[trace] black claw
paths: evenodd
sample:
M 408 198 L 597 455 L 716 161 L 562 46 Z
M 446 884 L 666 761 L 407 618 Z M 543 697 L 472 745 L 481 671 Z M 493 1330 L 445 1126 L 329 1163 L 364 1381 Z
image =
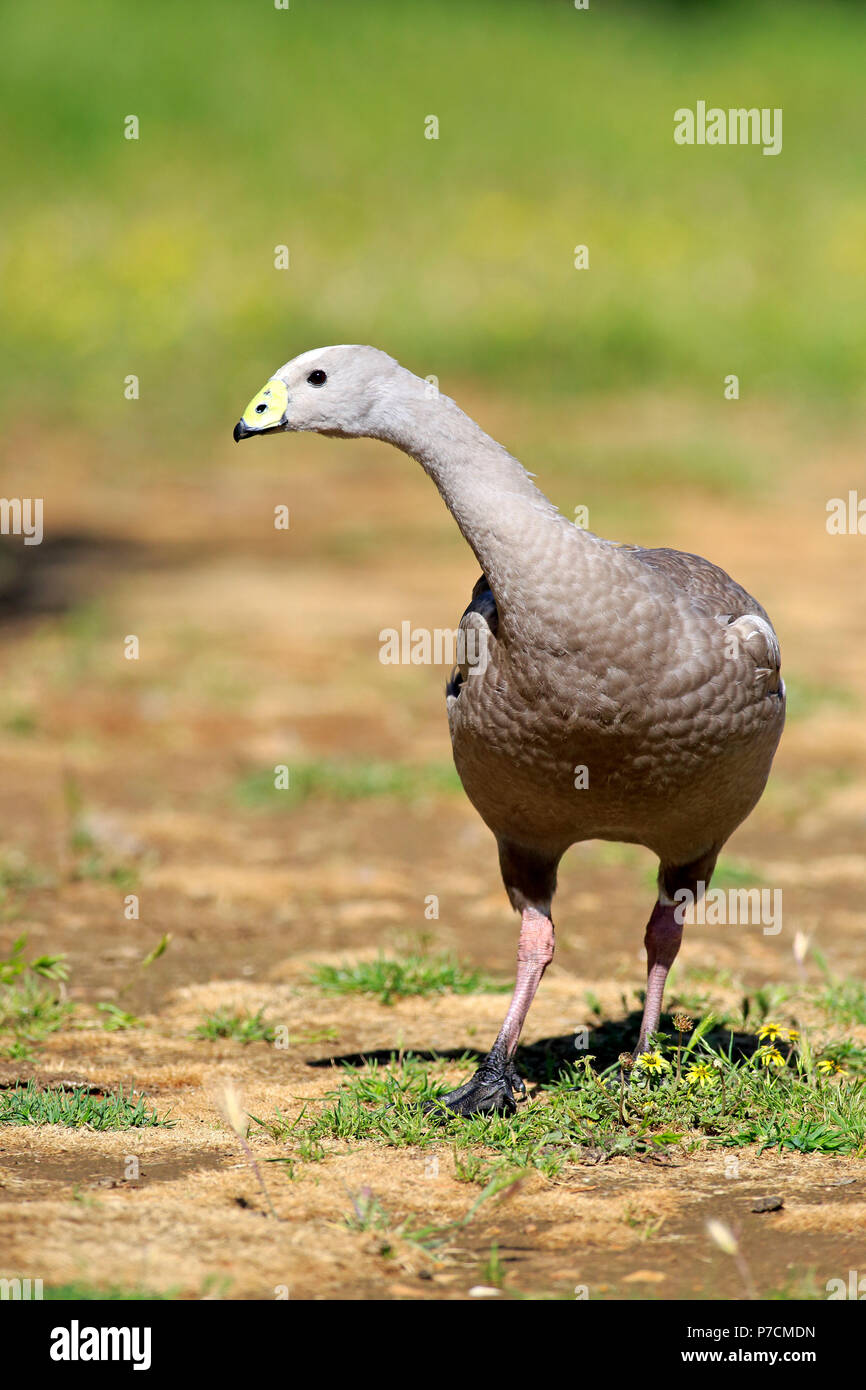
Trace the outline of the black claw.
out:
M 525 1097 L 526 1093 L 526 1085 L 512 1062 L 506 1070 L 506 1077 L 513 1091 L 517 1093 L 520 1097 Z
M 519 1096 L 525 1095 L 525 1083 L 510 1063 L 505 1069 L 482 1066 L 470 1080 L 462 1086 L 425 1104 L 425 1113 L 432 1113 L 443 1107 L 455 1114 L 466 1118 L 481 1114 L 512 1114 L 516 1109 L 515 1090 Z

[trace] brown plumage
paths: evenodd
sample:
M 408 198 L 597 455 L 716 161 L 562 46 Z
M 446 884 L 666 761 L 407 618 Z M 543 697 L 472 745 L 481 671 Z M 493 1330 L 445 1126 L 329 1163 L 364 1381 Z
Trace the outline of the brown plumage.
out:
M 484 570 L 460 625 L 482 639 L 483 660 L 468 659 L 447 684 L 447 708 L 455 762 L 468 796 L 496 837 L 505 888 L 522 919 L 516 990 L 502 1030 L 475 1078 L 442 1100 L 458 1113 L 511 1109 L 523 1087 L 512 1063 L 525 1016 L 553 949 L 551 906 L 560 858 L 577 841 L 596 838 L 644 844 L 659 857 L 659 897 L 647 926 L 648 982 L 638 1052 L 659 1023 L 664 981 L 681 942 L 682 920 L 672 901 L 677 890 L 709 883 L 719 850 L 761 796 L 784 722 L 785 703 L 778 643 L 764 609 L 720 569 L 694 554 L 613 544 L 573 525 L 539 492 L 521 465 L 448 400 L 376 349 L 344 346 L 308 352 L 276 373 L 288 399 L 279 424 L 265 415 L 265 428 L 380 437 L 417 459 L 432 478 Z M 236 438 L 257 432 L 256 397 L 236 429 Z

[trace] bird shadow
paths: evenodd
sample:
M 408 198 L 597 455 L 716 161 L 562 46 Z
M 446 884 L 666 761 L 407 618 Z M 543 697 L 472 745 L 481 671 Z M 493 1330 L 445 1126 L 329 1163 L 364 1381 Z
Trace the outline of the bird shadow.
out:
M 30 545 L 20 536 L 0 535 L 0 626 L 8 626 L 42 616 L 63 615 L 80 604 L 93 602 L 110 590 L 117 575 L 176 570 L 196 564 L 209 553 L 205 543 L 179 545 L 167 542 L 145 542 L 86 531 L 65 531 L 43 537 L 39 544 Z
M 608 1020 L 588 1030 L 588 1037 L 582 1032 L 541 1039 L 518 1047 L 515 1060 L 517 1069 L 526 1081 L 539 1085 L 550 1084 L 587 1056 L 592 1056 L 595 1070 L 600 1071 L 616 1063 L 622 1052 L 632 1052 L 637 1043 L 641 1019 L 640 1011 L 633 1011 L 621 1018 Z M 420 1062 L 452 1061 L 466 1058 L 479 1063 L 487 1053 L 471 1048 L 443 1049 L 439 1050 L 382 1048 L 367 1051 L 333 1055 L 307 1060 L 306 1065 L 313 1068 L 361 1067 L 394 1065 L 407 1055 Z M 703 1035 L 709 1046 L 731 1056 L 734 1061 L 749 1059 L 760 1045 L 759 1040 L 752 1034 L 717 1025 Z M 675 1031 L 670 1015 L 663 1015 L 659 1031 L 675 1036 Z

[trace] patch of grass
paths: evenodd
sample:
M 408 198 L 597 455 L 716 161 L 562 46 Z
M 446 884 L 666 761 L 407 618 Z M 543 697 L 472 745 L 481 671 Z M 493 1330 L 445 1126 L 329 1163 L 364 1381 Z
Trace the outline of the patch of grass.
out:
M 374 996 L 389 1005 L 396 998 L 450 993 L 455 994 L 502 992 L 511 986 L 493 983 L 479 971 L 464 966 L 451 956 L 443 955 L 434 957 L 421 954 L 411 954 L 401 959 L 380 957 L 373 961 L 341 966 L 320 965 L 313 968 L 308 980 L 327 993 L 339 995 L 357 993 Z
M 864 1107 L 862 1089 L 857 1096 L 841 1092 L 838 1103 L 828 1103 L 826 1097 L 816 1097 L 806 1089 L 796 1088 L 793 1093 L 783 1094 L 777 1093 L 768 1097 L 770 1113 L 747 1117 L 735 1132 L 720 1138 L 717 1142 L 729 1147 L 740 1147 L 751 1144 L 757 1144 L 759 1156 L 767 1148 L 805 1153 L 842 1154 L 862 1154 L 866 1149 L 866 1111 Z M 803 1113 L 790 1113 L 799 1106 L 803 1106 Z
M 57 1124 L 72 1128 L 86 1127 L 99 1131 L 170 1126 L 174 1123 L 167 1115 L 159 1116 L 156 1110 L 149 1106 L 144 1096 L 133 1091 L 125 1096 L 121 1086 L 115 1093 L 102 1096 L 89 1094 L 85 1088 L 77 1088 L 71 1091 L 39 1087 L 31 1080 L 26 1086 L 17 1086 L 12 1091 L 0 1091 L 0 1124 L 35 1126 Z
M 694 1135 L 705 1135 L 711 1143 L 736 1147 L 756 1143 L 760 1152 L 769 1147 L 827 1153 L 857 1153 L 866 1149 L 866 1084 L 828 1054 L 816 1059 L 808 1040 L 796 1030 L 765 1022 L 758 1034 L 760 1045 L 751 1057 L 733 1060 L 733 1039 L 726 1053 L 710 1046 L 704 1036 L 714 1021 L 710 1014 L 683 1045 L 681 1036 L 674 1048 L 666 1035 L 657 1035 L 658 1046 L 635 1064 L 628 1093 L 620 1081 L 620 1113 L 627 1117 L 638 1114 L 652 1123 L 675 1122 Z
M 709 1045 L 706 1036 L 715 1021 L 710 1015 L 694 1031 L 655 1036 L 652 1053 L 627 1073 L 618 1064 L 596 1072 L 592 1056 L 566 1066 L 512 1115 L 459 1119 L 446 1110 L 424 1108 L 442 1092 L 446 1068 L 452 1085 L 454 1063 L 426 1064 L 408 1053 L 396 1066 L 345 1067 L 343 1083 L 317 1116 L 264 1125 L 274 1139 L 296 1146 L 305 1137 L 318 1143 L 367 1141 L 397 1148 L 450 1147 L 457 1179 L 484 1187 L 515 1181 L 519 1173 L 534 1169 L 556 1179 L 578 1162 L 624 1156 L 661 1156 L 680 1145 L 688 1149 L 708 1145 L 844 1154 L 866 1153 L 866 1079 L 855 1072 L 860 1060 L 856 1049 L 844 1057 L 829 1047 L 818 1058 L 797 1031 L 766 1023 L 753 1056 L 733 1058 L 733 1038 L 726 1052 Z M 468 1056 L 458 1066 L 467 1077 L 475 1064 Z
M 309 1046 L 324 1042 L 331 1042 L 339 1040 L 339 1034 L 337 1028 L 333 1026 L 324 1028 L 308 1030 L 297 1035 L 290 1035 L 287 1042 L 287 1046 Z
M 68 977 L 68 969 L 63 955 L 50 956 L 46 955 L 27 961 L 22 957 L 27 938 L 25 934 L 16 939 L 7 957 L 0 960 L 0 985 L 6 985 L 28 973 L 54 981 L 65 981 Z
M 843 1025 L 850 1024 L 866 1025 L 866 985 L 863 981 L 851 978 L 843 979 L 832 975 L 825 958 L 821 953 L 813 948 L 812 955 L 824 978 L 824 984 L 817 1001 L 820 1006 L 835 1023 Z
M 415 766 L 381 761 L 318 760 L 285 765 L 288 769 L 288 787 L 275 786 L 274 769 L 256 772 L 244 778 L 236 785 L 235 794 L 242 805 L 252 808 L 292 808 L 313 797 L 339 801 L 351 801 L 382 797 L 411 802 L 432 795 L 460 791 L 460 783 L 455 769 L 450 764 L 436 763 Z
M 453 1151 L 457 1178 L 484 1187 L 510 1183 L 519 1172 L 535 1167 L 553 1178 L 566 1161 L 577 1158 L 579 1149 L 596 1147 L 597 1136 L 592 1133 L 592 1119 L 573 1103 L 573 1088 L 563 1084 L 517 1110 L 516 1115 L 459 1119 L 446 1111 L 425 1113 L 424 1104 L 441 1093 L 443 1074 L 453 1063 L 424 1064 L 408 1053 L 399 1065 L 386 1068 L 374 1063 L 363 1069 L 346 1066 L 344 1087 L 333 1095 L 333 1101 L 301 1131 L 297 1124 L 280 1132 L 270 1128 L 273 1138 L 297 1138 L 300 1132 L 318 1140 L 373 1141 L 393 1147 L 430 1147 L 446 1143 Z M 653 1143 L 624 1139 L 616 1151 L 644 1151 L 654 1147 Z M 467 1055 L 462 1065 L 467 1077 L 476 1063 Z
M 76 829 L 70 839 L 70 846 L 76 858 L 69 875 L 75 881 L 90 881 L 106 883 L 124 892 L 131 892 L 140 885 L 140 873 L 134 866 L 122 863 L 107 856 L 95 846 L 93 839 L 86 830 Z
M 388 1212 L 367 1186 L 355 1194 L 349 1193 L 353 1208 L 345 1223 L 350 1230 L 371 1233 L 381 1236 L 378 1253 L 387 1259 L 393 1252 L 393 1240 L 409 1241 L 431 1254 L 442 1244 L 451 1227 L 439 1227 L 426 1223 L 418 1224 L 414 1216 L 410 1215 L 399 1220 Z
M 305 1164 L 316 1164 L 324 1161 L 327 1155 L 324 1146 L 318 1141 L 302 1133 L 292 1153 L 266 1159 L 265 1163 L 282 1164 L 288 1177 L 293 1181 L 300 1176 L 300 1167 Z M 278 1112 L 273 1122 L 264 1122 L 252 1116 L 248 1117 L 274 1138 L 278 1133 L 282 1138 L 291 1133 L 295 1126 L 288 1122 L 281 1112 Z
M 123 1031 L 134 1028 L 141 1024 L 141 1020 L 131 1013 L 110 1002 L 101 1002 L 96 1005 L 98 1011 L 104 1015 L 102 1026 L 105 1031 Z
M 74 1012 L 74 1005 L 60 996 L 54 988 L 33 977 L 25 977 L 18 985 L 0 988 L 0 1039 L 5 1035 L 7 1040 L 0 1045 L 0 1053 L 22 1061 L 33 1056 L 33 1050 L 49 1035 L 59 1030 Z
M 822 1287 L 818 1285 L 814 1268 L 799 1274 L 793 1273 L 780 1285 L 762 1292 L 762 1298 L 772 1301 L 826 1301 L 828 1294 L 826 1285 Z
M 160 1292 L 137 1287 L 108 1286 L 101 1287 L 83 1283 L 72 1282 L 67 1284 L 45 1286 L 42 1297 L 46 1301 L 78 1302 L 83 1301 L 155 1301 L 172 1300 L 177 1297 L 177 1290 L 168 1290 Z
M 227 1010 L 218 1010 L 214 1013 L 205 1017 L 202 1022 L 194 1031 L 193 1036 L 205 1040 L 231 1039 L 244 1045 L 260 1041 L 273 1042 L 275 1035 L 274 1028 L 263 1020 L 263 1007 L 254 1014 L 243 1012 L 232 1013 Z
M 62 991 L 68 972 L 63 956 L 44 955 L 27 961 L 23 954 L 27 938 L 23 934 L 13 944 L 8 956 L 0 960 L 0 1054 L 19 1060 L 32 1057 L 32 1049 L 51 1033 L 57 1031 L 74 1011 L 74 1006 L 63 997 Z
M 822 1048 L 822 1059 L 836 1062 L 840 1068 L 854 1075 L 866 1075 L 866 1048 L 851 1040 L 844 1039 L 829 1042 Z
M 860 980 L 842 980 L 834 979 L 826 983 L 818 1001 L 822 1008 L 837 1022 L 843 1024 L 866 1024 L 866 985 Z
M 481 1268 L 480 1275 L 482 1284 L 501 1288 L 505 1282 L 506 1270 L 497 1242 L 493 1242 L 490 1247 L 487 1258 Z

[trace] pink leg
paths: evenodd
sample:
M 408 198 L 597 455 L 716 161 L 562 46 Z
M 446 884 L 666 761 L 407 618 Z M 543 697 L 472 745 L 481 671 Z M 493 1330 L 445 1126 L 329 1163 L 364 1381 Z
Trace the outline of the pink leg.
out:
M 636 1057 L 647 1050 L 648 1035 L 658 1030 L 666 978 L 680 948 L 683 930 L 682 924 L 675 919 L 675 906 L 656 902 L 645 933 L 645 944 L 647 952 L 647 985 L 644 1010 L 639 1039 L 635 1053 Z
M 518 950 L 518 963 L 515 987 L 506 1017 L 490 1055 L 496 1054 L 510 1062 L 515 1053 L 525 1020 L 544 972 L 554 955 L 554 928 L 551 920 L 532 907 L 523 910 Z
M 515 1109 L 514 1090 L 521 1094 L 525 1088 L 514 1067 L 513 1060 L 525 1019 L 543 974 L 554 953 L 554 932 L 552 920 L 532 907 L 523 909 L 518 953 L 518 963 L 515 987 L 506 1016 L 495 1043 L 473 1077 L 454 1091 L 440 1097 L 430 1106 L 443 1105 L 457 1114 L 465 1116 L 486 1113 L 506 1113 Z

